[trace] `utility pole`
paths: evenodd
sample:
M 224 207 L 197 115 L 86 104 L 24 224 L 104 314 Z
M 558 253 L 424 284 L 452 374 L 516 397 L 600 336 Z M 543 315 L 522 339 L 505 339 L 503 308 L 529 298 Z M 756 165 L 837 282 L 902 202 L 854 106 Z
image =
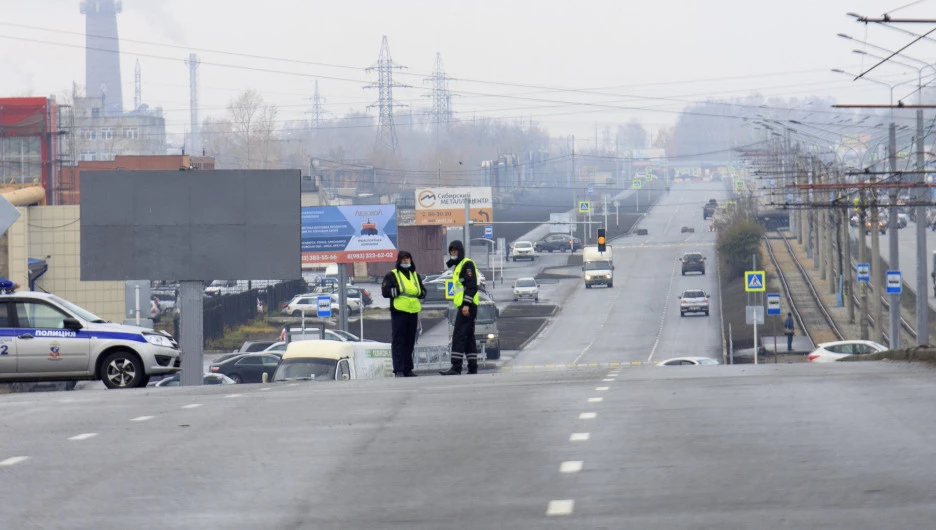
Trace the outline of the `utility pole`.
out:
M 930 193 L 928 188 L 922 186 L 926 181 L 924 153 L 924 131 L 923 112 L 922 109 L 916 111 L 916 141 L 917 153 L 916 168 L 918 172 L 917 181 L 920 185 L 915 196 L 917 201 L 916 214 L 917 262 L 916 295 L 916 323 L 917 345 L 928 345 L 929 333 L 929 317 L 927 271 L 927 248 L 925 218 L 926 212 L 924 202 L 930 198 L 926 196 Z
M 897 211 L 898 188 L 891 188 L 889 194 L 890 204 L 888 220 L 889 270 L 900 270 L 898 244 Z M 891 338 L 889 345 L 891 349 L 900 348 L 900 294 L 889 294 L 889 334 Z M 890 181 L 900 181 L 901 177 L 897 172 L 896 133 L 896 125 L 892 121 L 889 127 L 889 138 L 888 155 L 891 174 Z M 885 289 L 880 291 L 883 295 Z
M 879 343 L 883 342 L 882 299 L 884 282 L 879 245 L 880 241 L 877 189 L 877 177 L 872 174 L 870 178 L 870 190 L 871 194 L 870 201 L 871 267 L 871 277 L 873 289 L 872 310 L 872 317 L 874 321 L 874 334 L 872 340 Z
M 862 189 L 859 196 L 859 224 L 858 235 L 859 233 L 858 263 L 867 263 L 867 244 L 865 227 L 866 225 L 866 191 Z M 859 283 L 861 300 L 860 303 L 861 313 L 859 316 L 860 340 L 868 340 L 869 336 L 868 323 L 869 308 L 867 303 L 868 299 L 868 283 L 863 281 Z
M 197 155 L 201 152 L 200 131 L 198 112 L 198 76 L 197 71 L 200 61 L 195 53 L 191 53 L 186 63 L 189 67 L 190 81 L 190 120 L 191 154 Z
M 383 36 L 380 52 L 377 63 L 365 69 L 366 72 L 376 71 L 378 75 L 378 83 L 371 83 L 364 88 L 378 88 L 378 103 L 367 108 L 378 107 L 379 111 L 376 146 L 395 154 L 397 153 L 399 146 L 394 123 L 394 108 L 402 105 L 394 104 L 392 92 L 393 88 L 407 87 L 407 85 L 393 83 L 392 72 L 396 69 L 403 69 L 404 67 L 394 63 L 390 54 L 387 37 Z

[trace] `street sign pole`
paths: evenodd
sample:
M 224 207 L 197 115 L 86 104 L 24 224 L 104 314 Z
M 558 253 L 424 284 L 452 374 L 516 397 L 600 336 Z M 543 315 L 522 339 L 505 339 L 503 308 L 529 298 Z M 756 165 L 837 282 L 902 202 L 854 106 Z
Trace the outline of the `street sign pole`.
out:
M 470 203 L 471 205 L 470 197 L 466 197 L 465 202 L 465 211 L 464 232 L 464 236 L 465 258 L 470 258 L 470 221 L 471 223 L 470 214 Z

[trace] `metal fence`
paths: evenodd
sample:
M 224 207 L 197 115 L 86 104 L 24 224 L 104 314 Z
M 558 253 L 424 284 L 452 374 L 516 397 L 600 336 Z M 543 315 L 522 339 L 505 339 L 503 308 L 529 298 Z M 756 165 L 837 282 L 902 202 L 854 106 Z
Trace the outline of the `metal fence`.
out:
M 249 290 L 242 293 L 217 296 L 204 299 L 203 309 L 203 324 L 204 340 L 208 341 L 223 337 L 225 329 L 244 324 L 253 320 L 260 314 L 260 305 L 262 304 L 263 314 L 270 314 L 279 310 L 280 306 L 298 294 L 306 293 L 307 285 L 304 280 L 290 280 L 263 288 Z M 174 333 L 175 339 L 180 340 L 180 326 L 177 316 L 174 322 Z

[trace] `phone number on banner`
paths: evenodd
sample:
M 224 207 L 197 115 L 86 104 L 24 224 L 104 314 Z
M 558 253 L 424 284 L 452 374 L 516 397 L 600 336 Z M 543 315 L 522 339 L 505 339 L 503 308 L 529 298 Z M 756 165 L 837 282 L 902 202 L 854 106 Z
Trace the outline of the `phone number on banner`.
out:
M 347 252 L 346 257 L 350 260 L 382 259 L 395 259 L 396 255 L 396 251 L 377 251 L 373 252 Z

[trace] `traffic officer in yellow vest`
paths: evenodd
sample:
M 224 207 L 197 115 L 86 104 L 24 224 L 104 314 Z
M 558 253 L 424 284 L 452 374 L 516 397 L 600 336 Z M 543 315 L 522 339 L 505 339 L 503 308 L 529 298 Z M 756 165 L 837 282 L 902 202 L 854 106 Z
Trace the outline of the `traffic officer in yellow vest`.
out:
M 441 372 L 441 375 L 461 375 L 463 361 L 467 358 L 468 374 L 476 374 L 478 365 L 477 352 L 477 347 L 475 339 L 475 323 L 479 301 L 477 277 L 477 270 L 473 261 L 465 257 L 465 250 L 462 242 L 457 240 L 451 243 L 449 247 L 450 260 L 445 264 L 449 267 L 454 267 L 453 276 L 455 291 L 454 303 L 456 314 L 452 338 L 452 351 L 451 356 L 452 366 L 449 370 Z
M 394 377 L 415 377 L 413 357 L 421 307 L 420 300 L 425 298 L 426 292 L 421 279 L 416 270 L 411 254 L 407 251 L 399 251 L 395 268 L 385 275 L 381 288 L 383 297 L 391 299 L 390 306 L 392 337 L 391 348 Z

